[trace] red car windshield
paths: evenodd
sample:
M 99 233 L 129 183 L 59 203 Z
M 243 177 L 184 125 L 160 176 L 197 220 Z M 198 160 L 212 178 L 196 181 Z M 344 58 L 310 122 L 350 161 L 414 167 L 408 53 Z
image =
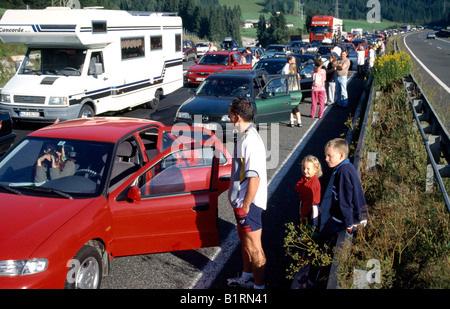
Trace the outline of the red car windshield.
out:
M 205 54 L 198 62 L 198 64 L 209 65 L 228 65 L 229 63 L 229 58 L 228 54 Z
M 72 198 L 81 197 L 91 197 L 96 196 L 100 193 L 105 181 L 107 168 L 114 144 L 74 140 L 56 139 L 26 138 L 20 143 L 0 161 L 0 184 L 5 188 L 11 188 L 21 193 L 30 195 L 48 193 L 52 193 L 51 196 Z

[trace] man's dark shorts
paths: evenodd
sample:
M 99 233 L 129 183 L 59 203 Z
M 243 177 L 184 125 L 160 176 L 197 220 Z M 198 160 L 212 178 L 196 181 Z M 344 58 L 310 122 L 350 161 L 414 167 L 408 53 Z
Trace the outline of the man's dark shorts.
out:
M 262 228 L 262 221 L 261 216 L 263 209 L 257 206 L 252 203 L 250 206 L 249 212 L 247 214 L 242 207 L 240 208 L 234 208 L 235 215 L 237 223 L 238 229 L 245 233 L 256 231 Z

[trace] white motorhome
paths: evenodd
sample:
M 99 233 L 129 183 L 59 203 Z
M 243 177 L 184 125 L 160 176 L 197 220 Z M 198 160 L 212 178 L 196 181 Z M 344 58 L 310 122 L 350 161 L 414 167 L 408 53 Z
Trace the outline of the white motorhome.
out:
M 151 108 L 157 108 L 160 96 L 174 91 L 183 86 L 182 51 L 182 22 L 180 17 L 173 13 L 143 12 L 131 12 L 98 8 L 73 9 L 53 7 L 41 10 L 7 10 L 0 21 L 0 39 L 6 43 L 25 44 L 28 49 L 21 66 L 1 91 L 0 109 L 9 111 L 12 118 L 33 121 L 52 121 L 88 117 L 111 111 L 118 111 L 146 103 Z

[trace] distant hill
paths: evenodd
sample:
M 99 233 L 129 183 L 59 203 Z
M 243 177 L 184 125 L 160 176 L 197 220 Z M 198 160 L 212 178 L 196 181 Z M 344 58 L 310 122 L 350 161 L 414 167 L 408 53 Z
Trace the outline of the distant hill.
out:
M 437 21 L 448 18 L 450 11 L 450 7 L 446 7 L 447 0 L 379 0 L 380 3 L 381 21 L 387 21 L 401 23 L 408 23 L 420 25 Z M 229 6 L 240 5 L 243 19 L 257 19 L 261 12 L 269 15 L 272 10 L 281 11 L 286 15 L 297 16 L 299 9 L 296 0 L 219 0 L 220 4 Z M 367 13 L 372 9 L 367 7 L 367 4 L 376 1 L 364 0 L 338 0 L 338 14 L 340 19 L 362 20 L 366 20 Z M 336 0 L 302 0 L 304 15 L 311 13 L 315 15 L 319 14 L 336 16 Z

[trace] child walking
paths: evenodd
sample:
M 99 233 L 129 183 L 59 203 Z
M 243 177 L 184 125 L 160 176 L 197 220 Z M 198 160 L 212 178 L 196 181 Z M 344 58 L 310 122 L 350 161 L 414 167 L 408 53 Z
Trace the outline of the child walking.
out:
M 318 117 L 322 118 L 324 110 L 325 102 L 325 98 L 326 96 L 325 91 L 326 71 L 322 67 L 322 61 L 320 57 L 315 58 L 315 67 L 312 76 L 313 81 L 312 85 L 311 106 L 311 118 L 315 118 L 316 110 L 317 106 L 317 102 L 319 102 L 319 106 Z
M 309 155 L 302 160 L 302 169 L 303 175 L 296 185 L 295 190 L 299 195 L 300 203 L 299 207 L 300 221 L 300 225 L 310 225 L 316 227 L 318 226 L 319 212 L 319 206 L 321 199 L 321 186 L 318 178 L 322 175 L 322 169 L 319 161 L 315 156 Z

